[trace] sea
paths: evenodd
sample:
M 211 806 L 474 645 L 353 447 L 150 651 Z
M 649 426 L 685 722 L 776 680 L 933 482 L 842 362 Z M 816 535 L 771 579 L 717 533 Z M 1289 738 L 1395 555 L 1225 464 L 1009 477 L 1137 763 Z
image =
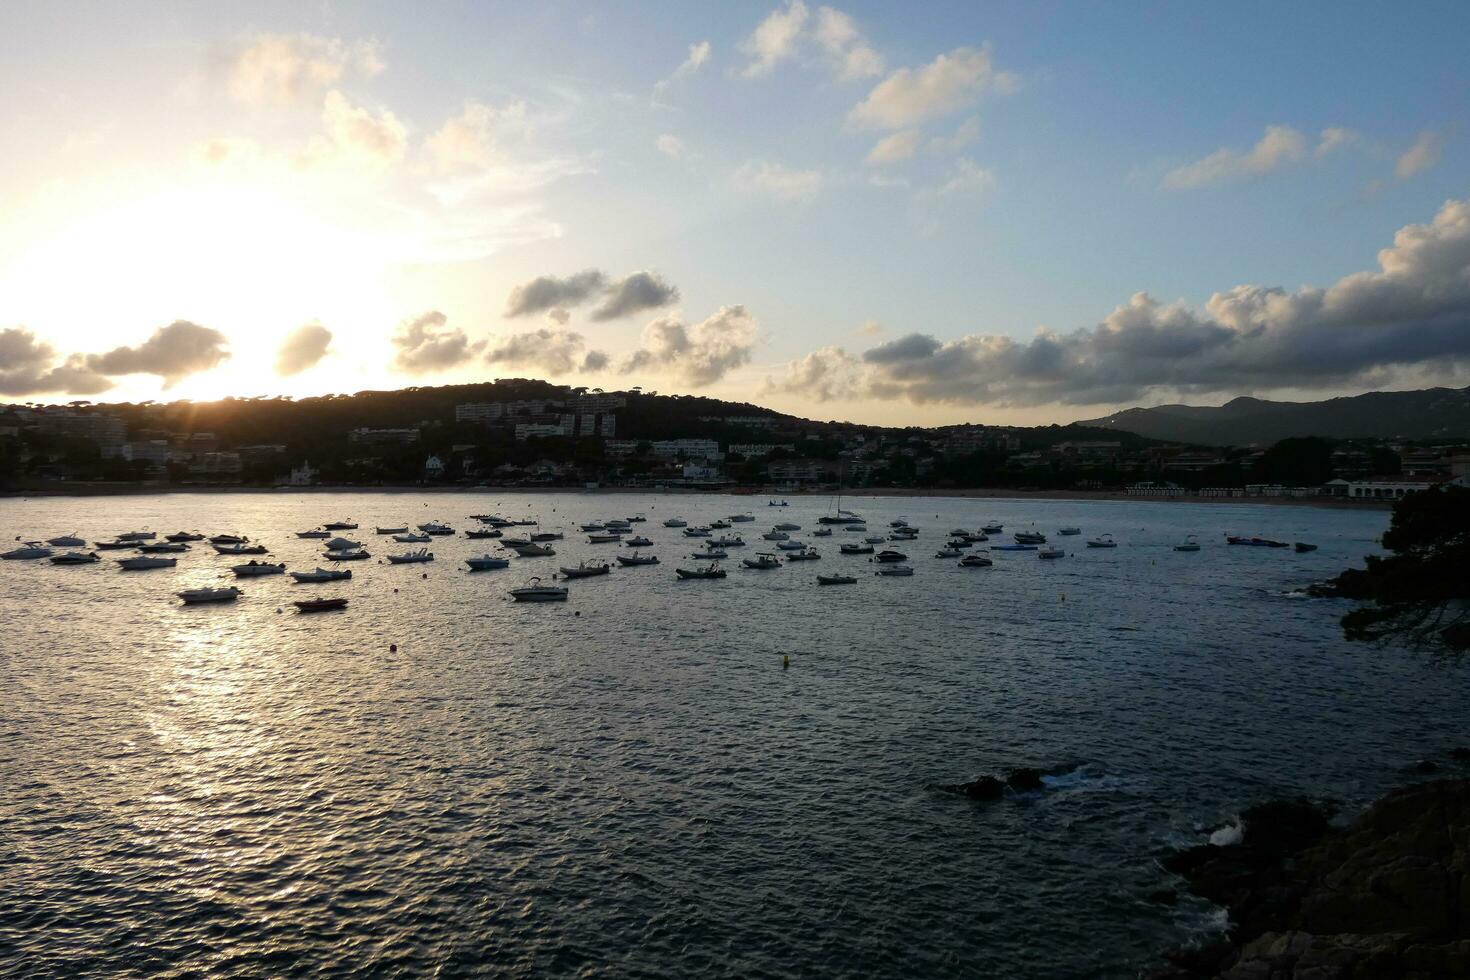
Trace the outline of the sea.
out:
M 800 496 L 777 508 L 765 497 L 611 493 L 264 493 L 0 499 L 3 539 L 186 530 L 249 535 L 294 571 L 328 564 L 298 531 L 346 519 L 374 557 L 350 564 L 351 581 L 299 586 L 283 575 L 248 579 L 231 605 L 183 606 L 178 590 L 231 583 L 231 559 L 198 544 L 171 569 L 124 573 L 107 550 L 94 566 L 0 561 L 0 975 L 7 977 L 1132 977 L 1224 926 L 1222 912 L 1183 893 L 1158 859 L 1230 825 L 1244 806 L 1283 794 L 1333 798 L 1350 813 L 1466 739 L 1467 668 L 1341 638 L 1342 601 L 1310 598 L 1302 590 L 1379 550 L 1386 511 L 1261 504 L 934 498 L 847 498 L 875 534 L 901 518 L 920 528 L 919 539 L 887 545 L 909 555 L 912 577 L 878 577 L 867 557 L 838 554 L 851 530 L 811 539 L 822 559 L 758 571 L 741 566 L 775 522 L 798 523 L 804 541 L 834 501 Z M 564 532 L 553 557 L 514 559 L 508 569 L 470 573 L 462 559 L 501 548 L 462 537 L 474 514 L 496 514 Z M 638 515 L 660 563 L 562 583 L 556 570 L 628 549 L 588 542 L 580 523 Z M 1067 556 L 997 551 L 990 569 L 933 556 L 952 530 L 992 523 L 1045 533 Z M 748 512 L 723 580 L 678 580 L 700 543 L 661 523 L 676 516 L 694 525 Z M 442 520 L 462 533 L 432 541 L 433 563 L 393 566 L 381 558 L 404 550 L 372 529 Z M 1044 789 L 979 803 L 945 787 L 1022 766 L 1048 770 Z M 568 602 L 525 605 L 507 594 L 533 577 L 570 588 Z M 1226 533 L 1313 543 L 1315 552 L 1226 546 Z M 303 615 L 291 603 L 304 597 L 348 597 L 345 611 Z M 815 576 L 843 572 L 856 584 L 819 587 Z M 1203 545 L 1193 554 L 1172 549 L 1189 534 Z M 1107 532 L 1117 549 L 1085 547 Z

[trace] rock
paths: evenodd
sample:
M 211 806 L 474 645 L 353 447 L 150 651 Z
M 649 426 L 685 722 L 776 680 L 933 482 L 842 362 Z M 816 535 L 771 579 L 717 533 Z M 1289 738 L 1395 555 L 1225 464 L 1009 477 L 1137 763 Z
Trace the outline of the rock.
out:
M 1149 893 L 1147 900 L 1152 903 L 1160 905 L 1171 906 L 1177 905 L 1178 899 L 1178 893 L 1173 889 L 1160 889 Z
M 1006 782 L 1011 788 L 1019 792 L 1039 791 L 1045 787 L 1042 781 L 1042 774 L 1039 770 L 1032 768 L 1019 768 L 1011 771 L 1007 777 Z
M 1458 761 L 1470 761 L 1470 747 L 1456 747 L 1450 751 L 1450 757 Z
M 1417 761 L 1414 766 L 1414 770 L 1421 774 L 1433 774 L 1439 771 L 1439 765 L 1429 759 Z
M 993 776 L 981 776 L 971 782 L 959 785 L 958 789 L 962 794 L 973 799 L 991 801 L 1001 799 L 1004 794 L 1005 784 Z

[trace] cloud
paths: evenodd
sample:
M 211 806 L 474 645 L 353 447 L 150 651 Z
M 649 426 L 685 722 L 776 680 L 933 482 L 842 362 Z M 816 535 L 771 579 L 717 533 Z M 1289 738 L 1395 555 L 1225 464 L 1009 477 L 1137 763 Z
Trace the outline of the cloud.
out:
M 121 346 L 102 354 L 88 355 L 85 359 L 85 367 L 94 372 L 107 375 L 152 374 L 162 378 L 164 388 L 168 389 L 185 377 L 212 369 L 231 356 L 226 349 L 227 339 L 220 331 L 180 319 L 157 330 L 143 343 L 135 347 Z
M 876 336 L 884 332 L 884 328 L 880 322 L 876 320 L 867 320 L 857 330 L 857 334 L 865 336 Z
M 464 332 L 457 328 L 447 328 L 447 317 L 439 311 L 430 311 L 401 324 L 390 340 L 397 350 L 392 363 L 394 370 L 406 373 L 423 373 L 447 370 L 466 362 L 485 347 L 484 341 L 471 343 Z
M 572 331 L 553 328 L 543 328 L 507 337 L 487 351 L 485 359 L 488 363 L 504 365 L 515 368 L 532 368 L 553 376 L 565 374 L 576 370 L 593 371 L 605 369 L 608 361 L 607 355 L 598 351 L 585 351 L 585 341 L 582 335 Z
M 955 161 L 954 168 L 949 178 L 935 190 L 935 195 L 946 196 L 983 191 L 994 185 L 996 177 L 993 171 L 979 167 L 972 159 L 960 158 Z
M 935 137 L 929 141 L 929 148 L 931 152 L 940 153 L 955 151 L 975 143 L 979 140 L 980 132 L 979 120 L 977 116 L 971 116 L 959 125 L 951 136 L 945 137 Z
M 364 77 L 374 76 L 384 69 L 376 40 L 347 41 L 302 33 L 294 35 L 258 34 L 234 54 L 227 87 L 235 101 L 253 104 L 271 103 L 282 104 L 297 101 L 306 95 L 335 85 L 349 73 Z
M 360 166 L 366 169 L 380 169 L 399 162 L 404 157 L 407 146 L 407 129 L 392 112 L 385 108 L 375 115 L 370 109 L 353 105 L 340 91 L 332 90 L 325 97 L 323 112 L 324 136 L 314 138 L 303 153 L 299 162 L 308 167 L 327 165 Z
M 1030 342 L 979 333 L 947 341 L 916 332 L 866 351 L 858 368 L 830 355 L 789 366 L 786 377 L 816 385 L 818 365 L 857 371 L 850 386 L 865 396 L 960 404 L 1115 404 L 1153 396 L 1287 389 L 1329 389 L 1383 383 L 1395 370 L 1425 369 L 1447 372 L 1470 366 L 1470 200 L 1447 201 L 1430 223 L 1405 226 L 1379 255 L 1379 269 L 1345 276 L 1326 289 L 1308 286 L 1290 292 L 1278 287 L 1243 285 L 1213 295 L 1200 311 L 1181 303 L 1164 304 L 1140 292 L 1094 327 L 1065 334 L 1042 329 Z
M 707 385 L 719 381 L 731 370 L 749 363 L 757 332 L 757 323 L 742 305 L 723 307 L 704 321 L 689 327 L 678 316 L 665 316 L 651 322 L 643 329 L 642 346 L 622 363 L 621 370 L 625 374 L 640 370 L 653 369 L 669 371 L 691 385 Z
M 898 69 L 876 85 L 864 100 L 851 110 L 848 118 L 854 125 L 874 129 L 904 129 L 948 114 L 972 104 L 983 94 L 990 92 L 1004 94 L 1014 90 L 1019 81 L 1014 74 L 996 69 L 988 47 L 979 50 L 963 47 L 939 56 L 920 69 Z
M 54 393 L 81 395 L 98 394 L 112 387 L 111 380 L 87 367 L 84 358 L 74 354 L 56 365 L 57 354 L 50 344 L 38 340 L 32 332 L 22 327 L 0 329 L 0 395 L 24 395 Z
M 425 140 L 425 146 L 439 171 L 445 173 L 465 168 L 483 168 L 500 160 L 497 145 L 508 139 L 525 139 L 530 133 L 527 104 L 520 100 L 500 107 L 472 100 L 466 102 L 459 114 L 450 118 Z
M 665 91 L 673 81 L 686 77 L 695 73 L 707 63 L 712 49 L 709 40 L 703 40 L 698 42 L 690 44 L 687 57 L 674 71 L 669 78 L 657 82 L 654 87 L 655 93 L 659 94 Z
M 843 399 L 853 396 L 858 391 L 859 377 L 858 370 L 859 362 L 840 347 L 823 347 L 787 364 L 780 378 L 767 377 L 761 388 L 761 394 L 789 394 L 820 402 Z
M 1432 168 L 1438 164 L 1442 150 L 1442 137 L 1434 131 L 1424 131 L 1417 139 L 1414 144 L 1397 159 L 1395 167 L 1395 175 L 1401 180 L 1406 179 Z
M 302 372 L 316 365 L 327 353 L 332 336 L 331 332 L 318 323 L 310 323 L 299 328 L 287 336 L 278 351 L 275 367 L 276 372 L 282 376 L 291 376 Z
M 571 315 L 567 309 L 561 308 L 552 308 L 546 312 L 545 317 L 546 321 L 551 324 L 562 326 L 569 322 Z
M 748 78 L 759 77 L 770 73 L 777 64 L 794 56 L 797 50 L 803 28 L 809 15 L 808 10 L 802 0 L 791 0 L 785 6 L 772 12 L 740 46 L 740 50 L 752 59 L 741 74 Z
M 916 151 L 922 136 L 918 129 L 909 129 L 897 132 L 884 137 L 874 146 L 867 156 L 866 163 L 871 166 L 878 166 L 910 159 Z
M 639 271 L 608 285 L 605 290 L 602 305 L 592 312 L 591 317 L 594 321 L 609 321 L 677 302 L 680 296 L 678 289 L 658 274 L 650 271 Z
M 1306 154 L 1306 139 L 1298 130 L 1282 125 L 1269 125 L 1262 137 L 1250 150 L 1242 151 L 1225 147 L 1197 161 L 1171 170 L 1164 177 L 1164 186 L 1173 190 L 1194 189 L 1217 185 L 1252 176 L 1257 176 L 1302 160 Z
M 544 312 L 555 307 L 577 306 L 601 292 L 607 287 L 607 276 L 597 269 L 588 269 L 568 277 L 540 276 L 514 287 L 510 293 L 504 316 L 511 318 Z
M 819 192 L 823 183 L 823 176 L 819 170 L 794 170 L 775 164 L 751 161 L 742 166 L 735 174 L 735 185 L 744 191 L 764 193 L 786 202 L 802 202 L 810 200 Z
M 829 6 L 819 7 L 815 32 L 816 39 L 824 50 L 835 62 L 838 76 L 846 81 L 881 75 L 886 64 L 881 55 L 868 45 L 850 16 Z
M 1328 155 L 1339 150 L 1360 144 L 1362 140 L 1361 134 L 1354 130 L 1341 127 L 1330 127 L 1323 130 L 1320 135 L 1320 140 L 1314 152 L 1315 156 L 1320 157 Z
M 685 152 L 685 146 L 682 140 L 672 134 L 661 134 L 656 141 L 656 146 L 659 151 L 672 158 L 681 158 Z

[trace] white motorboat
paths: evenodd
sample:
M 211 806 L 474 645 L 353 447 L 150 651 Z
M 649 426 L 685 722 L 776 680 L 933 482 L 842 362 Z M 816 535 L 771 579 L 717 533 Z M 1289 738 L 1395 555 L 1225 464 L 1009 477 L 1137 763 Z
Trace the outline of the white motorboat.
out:
M 623 542 L 626 547 L 640 548 L 645 547 L 651 547 L 654 543 L 645 536 L 640 535 L 627 539 Z
M 1054 559 L 1066 557 L 1066 553 L 1064 549 L 1055 545 L 1047 545 L 1038 550 L 1038 558 L 1043 559 Z
M 866 543 L 875 545 L 884 543 L 886 539 L 883 535 L 870 535 L 865 537 L 864 540 Z
M 480 556 L 473 556 L 464 560 L 471 571 L 480 571 L 507 568 L 510 564 L 510 559 L 487 554 Z
M 792 540 L 781 541 L 776 543 L 776 547 L 780 550 L 785 551 L 798 551 L 803 550 L 807 547 L 804 542 Z
M 393 535 L 393 540 L 398 543 L 427 543 L 432 540 L 429 535 L 420 533 L 408 532 Z
M 26 542 L 23 546 L 0 554 L 0 559 L 7 560 L 31 560 L 51 557 L 54 551 L 40 542 Z
M 1201 546 L 1195 538 L 1195 535 L 1191 534 L 1186 536 L 1184 541 L 1175 545 L 1173 550 L 1181 552 L 1196 552 L 1201 550 Z
M 580 525 L 580 530 L 586 533 L 600 532 L 605 530 L 605 524 L 598 522 L 592 522 Z
M 265 546 L 260 544 L 250 544 L 243 542 L 228 544 L 213 544 L 212 546 L 218 554 L 234 556 L 240 555 L 267 554 L 269 549 Z
M 473 529 L 466 530 L 465 537 L 472 540 L 497 539 L 503 537 L 503 531 L 499 529 L 490 528 L 477 530 Z
M 242 590 L 232 586 L 220 588 L 200 588 L 181 591 L 175 594 L 186 604 L 219 603 L 233 601 L 243 594 Z
M 603 529 L 610 532 L 626 533 L 632 530 L 631 523 L 627 521 L 614 519 L 606 521 Z
M 1105 533 L 1095 538 L 1087 540 L 1087 548 L 1117 548 L 1117 543 L 1109 533 Z
M 841 554 L 849 555 L 874 554 L 874 546 L 864 543 L 843 543 L 839 549 Z
M 406 564 L 430 562 L 434 560 L 434 554 L 423 547 L 406 553 L 394 555 L 387 555 L 387 560 L 393 564 Z
M 682 533 L 688 537 L 707 537 L 711 536 L 712 532 L 708 527 L 686 527 Z
M 865 525 L 855 524 L 851 524 L 843 527 L 842 529 L 847 532 L 865 534 L 867 533 L 867 529 Z
M 713 530 L 721 530 L 731 528 L 731 523 L 727 521 L 716 519 L 707 526 Z
M 455 529 L 443 523 L 435 522 L 428 522 L 417 526 L 418 530 L 431 536 L 449 536 L 455 533 Z
M 610 574 L 611 565 L 605 562 L 583 561 L 575 566 L 564 566 L 560 568 L 561 574 L 568 579 L 584 578 Z
M 626 566 L 638 566 L 659 564 L 659 560 L 657 556 L 653 555 L 641 555 L 636 551 L 629 555 L 618 555 L 617 559 L 620 564 Z
M 784 500 L 777 501 L 773 499 L 768 501 L 768 506 L 775 507 L 785 507 L 790 506 L 788 502 Z
M 908 527 L 910 522 L 905 518 L 901 517 L 891 521 L 890 521 L 888 526 L 895 529 Z
M 1017 544 L 1032 545 L 1046 544 L 1047 540 L 1046 536 L 1038 532 L 1030 532 L 1024 531 L 1016 532 L 1012 537 Z
M 175 567 L 178 559 L 153 556 L 137 556 L 117 560 L 121 570 L 127 571 L 138 570 L 146 570 Z
M 185 532 L 181 531 L 166 535 L 166 540 L 173 542 L 194 542 L 204 540 L 205 536 L 201 533 L 197 532 Z
M 593 533 L 588 535 L 588 543 L 593 544 L 616 543 L 622 541 L 622 535 L 618 532 L 612 532 L 610 533 Z
M 741 514 L 731 515 L 727 518 L 730 522 L 739 523 L 754 522 L 753 514 L 745 513 Z
M 709 546 L 716 547 L 745 547 L 746 543 L 741 535 L 723 535 L 717 538 L 711 538 L 709 542 Z
M 254 577 L 267 575 L 284 574 L 287 566 L 283 563 L 276 564 L 265 562 L 258 562 L 253 560 L 245 564 L 233 566 L 232 571 L 238 577 Z
M 392 535 L 408 533 L 409 529 L 406 524 L 402 526 L 390 527 L 379 526 L 375 528 L 375 533 L 379 535 Z
M 787 562 L 796 561 L 819 560 L 821 557 L 820 553 L 813 549 L 803 547 L 802 549 L 785 554 L 785 558 Z
M 726 559 L 729 557 L 727 552 L 722 548 L 712 547 L 707 547 L 704 552 L 698 552 L 688 556 L 697 560 L 703 559 L 720 560 Z
M 829 527 L 819 527 L 811 532 L 813 537 L 830 537 L 832 534 L 832 529 Z
M 324 569 L 316 566 L 311 572 L 289 572 L 290 577 L 299 583 L 317 583 L 352 579 L 352 570 Z
M 65 535 L 47 539 L 45 543 L 52 546 L 57 547 L 76 548 L 85 546 L 86 541 L 74 534 L 70 535 Z
M 875 574 L 880 576 L 891 577 L 905 577 L 914 575 L 914 570 L 912 566 L 904 565 L 889 565 L 877 570 Z
M 58 565 L 74 565 L 91 564 L 99 562 L 100 558 L 95 552 L 85 553 L 72 551 L 50 557 L 51 563 Z
M 984 533 L 967 533 L 960 536 L 964 541 L 971 543 L 984 543 L 990 540 L 988 535 Z
M 530 602 L 565 601 L 568 597 L 568 588 L 542 585 L 540 578 L 532 578 L 527 585 L 509 590 L 509 593 L 515 601 Z
M 541 531 L 530 535 L 531 542 L 542 542 L 558 540 L 562 540 L 564 536 L 561 532 Z M 492 535 L 497 532 L 487 532 Z
M 961 553 L 959 549 L 953 548 L 940 548 L 935 554 L 935 558 L 955 558 L 960 557 Z
M 646 515 L 639 513 L 626 518 L 626 521 L 630 523 L 638 523 L 647 521 Z
M 857 578 L 852 576 L 839 574 L 837 575 L 817 575 L 817 581 L 819 585 L 848 585 L 857 583 Z
M 1071 526 L 1058 528 L 1058 536 L 1075 536 L 1081 534 L 1081 530 L 1079 527 Z
M 779 560 L 775 555 L 767 553 L 761 553 L 752 558 L 742 559 L 742 564 L 748 568 L 760 570 L 779 568 L 781 564 Z
M 523 545 L 515 546 L 512 548 L 521 558 L 554 556 L 556 553 L 552 547 L 528 542 Z
M 348 539 L 344 537 L 336 537 L 327 542 L 325 545 L 326 550 L 337 551 L 341 551 L 357 549 L 363 547 L 362 543 Z
M 958 563 L 960 568 L 987 568 L 993 566 L 993 560 L 988 556 L 976 553 L 967 555 Z
M 948 541 L 945 547 L 949 550 L 960 550 L 969 548 L 973 545 L 967 538 L 956 538 Z
M 370 558 L 371 554 L 366 549 L 358 548 L 359 549 L 336 550 L 330 550 L 325 552 L 323 556 L 326 559 L 332 561 L 343 561 L 366 560 Z
M 137 542 L 117 540 L 109 541 L 95 541 L 93 546 L 99 550 L 114 550 L 135 549 L 138 547 Z
M 787 522 L 777 524 L 773 526 L 775 530 L 791 532 L 789 531 L 798 531 L 802 528 L 798 524 Z
M 324 529 L 315 529 L 302 532 L 296 532 L 296 537 L 300 539 L 324 539 L 331 536 L 331 532 Z
M 529 537 L 511 537 L 507 538 L 502 538 L 499 543 L 502 547 L 514 550 L 534 544 Z
M 985 534 L 998 534 L 1002 532 L 1004 525 L 999 522 L 993 521 L 982 526 L 981 531 Z
M 726 571 L 719 567 L 717 563 L 713 563 L 702 569 L 694 569 L 676 568 L 676 575 L 678 579 L 722 579 L 726 577 Z
M 166 541 L 143 544 L 138 547 L 138 551 L 145 554 L 156 553 L 184 553 L 191 550 L 189 544 L 182 542 L 171 542 Z
M 790 536 L 786 531 L 778 529 L 774 529 L 763 534 L 762 538 L 769 541 L 783 541 L 788 540 Z
M 683 528 L 687 526 L 687 521 L 681 518 L 669 518 L 663 522 L 663 526 L 667 528 Z

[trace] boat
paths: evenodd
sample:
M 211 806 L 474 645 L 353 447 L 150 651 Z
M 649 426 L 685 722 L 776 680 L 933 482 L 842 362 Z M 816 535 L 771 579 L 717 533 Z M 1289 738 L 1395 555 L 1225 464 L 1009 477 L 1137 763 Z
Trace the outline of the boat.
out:
M 358 548 L 359 549 L 336 550 L 330 550 L 324 553 L 323 557 L 328 560 L 335 561 L 342 561 L 365 560 L 371 557 L 370 553 L 366 549 Z
M 803 546 L 800 550 L 794 551 L 789 553 L 784 556 L 787 562 L 795 561 L 820 560 L 820 553 L 815 550 Z
M 777 542 L 776 546 L 779 550 L 786 551 L 798 551 L 803 550 L 807 547 L 804 542 L 793 540 Z
M 145 543 L 137 549 L 142 553 L 182 553 L 187 552 L 191 549 L 188 544 L 181 542 L 166 542 Z
M 707 547 L 705 552 L 692 554 L 689 557 L 696 559 L 717 559 L 721 560 L 729 558 L 728 554 L 724 549 L 716 547 Z
M 534 519 L 516 519 L 509 522 L 511 524 L 517 526 L 534 526 L 538 524 L 540 520 Z
M 984 533 L 967 533 L 960 536 L 964 541 L 971 543 L 984 543 L 990 540 L 989 536 Z
M 950 550 L 956 550 L 967 549 L 973 545 L 967 538 L 956 538 L 948 541 L 945 547 Z
M 1087 540 L 1087 547 L 1092 548 L 1117 548 L 1117 543 L 1113 539 L 1111 534 L 1105 533 L 1096 538 Z
M 1318 545 L 1301 542 L 1295 542 L 1293 546 L 1295 551 L 1298 553 L 1305 553 L 1317 550 Z
M 117 560 L 121 570 L 127 571 L 136 570 L 146 570 L 176 567 L 177 558 L 168 558 L 152 556 L 136 556 Z
M 617 559 L 620 564 L 626 566 L 636 566 L 660 564 L 657 556 L 652 555 L 644 556 L 635 551 L 630 555 L 618 555 Z
M 443 523 L 433 522 L 429 522 L 417 526 L 419 531 L 432 536 L 449 536 L 455 533 L 455 529 Z
M 600 532 L 605 530 L 605 524 L 596 522 L 580 525 L 580 530 L 587 533 Z
M 110 541 L 100 541 L 94 542 L 94 547 L 99 550 L 113 550 L 134 549 L 138 547 L 137 543 L 131 541 L 117 540 Z
M 133 542 L 151 540 L 157 537 L 156 532 L 148 531 L 134 531 L 117 535 L 118 540 L 135 541 Z
M 865 534 L 867 533 L 867 529 L 865 525 L 857 524 L 851 524 L 843 527 L 843 530 L 848 532 Z
M 605 562 L 590 562 L 585 560 L 573 567 L 564 566 L 560 568 L 561 575 L 568 579 L 584 578 L 610 574 L 611 565 Z
M 725 520 L 716 519 L 710 522 L 707 526 L 712 530 L 721 530 L 728 529 L 732 526 L 730 522 Z
M 878 553 L 870 560 L 879 563 L 885 563 L 902 562 L 907 560 L 907 555 L 893 550 L 885 550 Z
M 379 526 L 375 528 L 375 533 L 379 535 L 386 535 L 407 533 L 409 529 L 407 525 L 404 526 L 390 527 Z
M 212 545 L 233 545 L 246 543 L 249 539 L 243 536 L 228 534 L 221 534 L 210 537 L 208 540 Z M 117 540 L 138 540 L 134 535 L 126 534 L 117 536 Z
M 910 522 L 905 518 L 901 517 L 889 522 L 889 527 L 895 529 L 908 527 Z
M 605 522 L 604 526 L 604 530 L 625 533 L 632 530 L 631 523 L 625 520 L 617 519 L 612 519 Z
M 830 537 L 832 534 L 832 529 L 829 527 L 819 527 L 811 532 L 813 537 Z
M 348 580 L 352 578 L 351 570 L 324 569 L 318 566 L 314 570 L 307 572 L 290 572 L 289 575 L 298 583 L 314 583 L 331 581 Z
M 840 547 L 840 553 L 848 555 L 873 554 L 874 550 L 873 546 L 868 544 L 852 543 L 843 543 Z
M 1004 525 L 999 522 L 991 522 L 981 527 L 981 530 L 985 535 L 1002 533 Z
M 568 598 L 568 588 L 542 585 L 539 577 L 533 577 L 526 586 L 508 590 L 514 601 L 531 602 L 564 601 Z
M 181 531 L 167 535 L 166 540 L 172 542 L 194 542 L 204 540 L 204 534 L 197 532 L 185 532 Z
M 398 543 L 427 543 L 432 539 L 429 535 L 420 533 L 410 532 L 393 535 L 393 540 Z
M 269 549 L 265 546 L 258 544 L 248 544 L 243 541 L 231 544 L 212 544 L 213 548 L 218 554 L 231 556 L 240 555 L 267 554 Z
M 715 547 L 745 547 L 746 543 L 741 535 L 723 535 L 717 538 L 711 538 L 708 542 L 708 546 Z
M 353 530 L 358 529 L 359 525 L 350 521 L 338 521 L 329 523 L 323 525 L 324 529 L 330 532 L 345 530 Z
M 50 557 L 51 563 L 58 565 L 72 565 L 91 564 L 100 561 L 100 557 L 94 552 L 85 553 L 72 551 L 57 555 Z
M 1038 545 L 1030 544 L 1012 543 L 1014 544 L 997 544 L 991 546 L 991 551 L 1034 551 L 1038 550 Z
M 1227 536 L 1227 544 L 1232 545 L 1256 547 L 1281 548 L 1290 547 L 1288 543 L 1271 539 L 1256 537 Z
M 300 613 L 310 613 L 346 609 L 349 600 L 345 597 L 332 597 L 330 598 L 322 598 L 297 600 L 292 603 Z
M 886 539 L 883 535 L 870 535 L 863 538 L 866 543 L 875 545 L 884 543 Z
M 425 548 L 421 548 L 401 554 L 390 554 L 386 556 L 389 563 L 394 564 L 405 564 L 429 562 L 434 560 L 434 554 Z
M 785 522 L 774 525 L 775 530 L 791 532 L 789 531 L 797 531 L 801 530 L 800 525 L 788 522 Z
M 1065 557 L 1066 553 L 1064 549 L 1055 545 L 1042 546 L 1038 551 L 1038 559 L 1056 559 Z
M 857 578 L 852 576 L 839 574 L 837 575 L 817 575 L 817 581 L 819 585 L 845 585 L 856 584 Z
M 779 560 L 774 554 L 766 553 L 759 553 L 753 558 L 748 558 L 742 559 L 742 564 L 748 568 L 758 570 L 764 570 L 778 568 L 782 565 Z
M 557 540 L 562 540 L 564 536 L 561 532 L 542 531 L 534 533 L 530 535 L 531 542 L 541 542 Z
M 646 515 L 640 514 L 636 514 L 624 519 L 630 523 L 638 523 L 647 521 Z
M 964 556 L 958 564 L 959 567 L 966 568 L 972 568 L 993 567 L 993 560 L 987 556 L 977 553 Z
M 1186 536 L 1184 541 L 1174 546 L 1173 550 L 1181 552 L 1197 552 L 1201 550 L 1201 546 L 1195 538 L 1195 535 L 1191 534 Z
M 554 556 L 556 553 L 554 549 L 547 545 L 540 545 L 533 542 L 511 548 L 516 552 L 518 556 L 524 558 Z
M 635 548 L 650 547 L 654 544 L 651 540 L 644 536 L 639 535 L 628 539 L 624 542 L 625 546 Z
M 743 514 L 730 515 L 727 519 L 732 522 L 741 523 L 754 522 L 753 514 L 745 513 Z
M 680 579 L 722 579 L 726 577 L 726 571 L 719 567 L 717 563 L 713 563 L 702 569 L 694 569 L 676 568 L 676 576 Z
M 588 535 L 588 543 L 593 544 L 614 543 L 619 542 L 623 539 L 621 533 L 594 533 Z
M 533 544 L 529 537 L 510 537 L 508 538 L 502 538 L 500 542 L 501 546 L 513 550 Z
M 889 565 L 877 570 L 875 574 L 881 576 L 905 577 L 914 575 L 914 570 L 912 566 L 904 565 Z
M 236 587 L 231 586 L 220 588 L 200 588 L 181 591 L 175 594 L 187 605 L 192 604 L 217 603 L 233 601 L 244 593 Z
M 960 557 L 961 553 L 957 548 L 941 548 L 936 552 L 934 557 L 939 558 L 955 558 Z
M 464 560 L 471 571 L 480 571 L 507 568 L 510 564 L 510 559 L 487 554 L 480 556 L 473 556 Z
M 688 537 L 708 537 L 712 534 L 711 530 L 705 527 L 686 527 L 682 533 Z
M 83 539 L 74 535 L 60 536 L 46 540 L 45 544 L 57 547 L 64 547 L 71 548 L 84 547 L 87 542 Z
M 277 564 L 257 562 L 253 560 L 245 564 L 233 566 L 232 570 L 237 577 L 248 577 L 278 574 L 283 574 L 287 568 L 284 563 Z
M 472 540 L 493 539 L 501 537 L 503 533 L 500 529 L 485 529 L 483 530 L 467 530 L 465 533 L 466 538 Z
M 786 507 L 790 504 L 785 500 L 775 501 L 777 500 L 768 500 L 768 506 L 773 507 Z
M 1032 545 L 1046 544 L 1047 540 L 1046 536 L 1038 532 L 1030 532 L 1024 531 L 1016 532 L 1012 537 L 1017 544 Z
M 681 518 L 669 518 L 663 522 L 663 526 L 667 528 L 682 528 L 687 526 L 687 521 Z
M 774 529 L 763 534 L 762 538 L 769 541 L 783 541 L 788 540 L 790 536 L 785 530 Z
M 31 560 L 51 557 L 54 553 L 52 549 L 46 546 L 41 542 L 26 542 L 23 546 L 0 554 L 0 559 L 9 560 Z
M 1079 527 L 1071 526 L 1058 528 L 1057 534 L 1060 536 L 1075 536 L 1081 534 L 1081 530 Z
M 838 510 L 833 514 L 824 515 L 818 518 L 819 523 L 833 525 L 863 524 L 865 520 L 854 512 L 843 510 Z
M 322 539 L 330 537 L 331 533 L 324 529 L 315 529 L 296 533 L 296 537 L 302 539 Z

